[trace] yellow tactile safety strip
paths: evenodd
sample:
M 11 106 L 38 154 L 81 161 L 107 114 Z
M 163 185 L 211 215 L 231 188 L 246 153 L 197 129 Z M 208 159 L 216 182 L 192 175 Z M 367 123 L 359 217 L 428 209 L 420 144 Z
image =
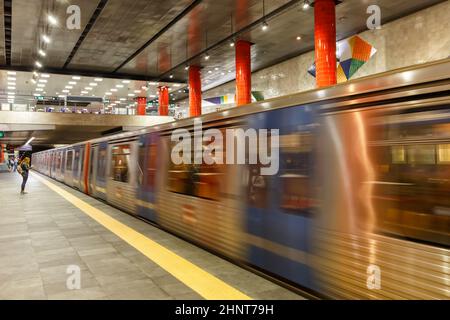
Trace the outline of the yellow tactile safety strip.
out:
M 92 206 L 66 191 L 44 178 L 34 173 L 31 174 L 52 190 L 74 205 L 93 219 L 128 243 L 193 290 L 206 299 L 217 300 L 247 300 L 251 298 L 243 293 L 236 289 L 187 260 L 179 256 L 168 249 L 106 214 L 100 210 Z

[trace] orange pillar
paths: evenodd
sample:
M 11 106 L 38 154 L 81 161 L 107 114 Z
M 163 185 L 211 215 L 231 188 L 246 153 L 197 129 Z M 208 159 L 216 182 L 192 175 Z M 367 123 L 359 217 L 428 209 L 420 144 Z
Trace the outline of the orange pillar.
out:
M 201 91 L 201 86 L 200 67 L 196 66 L 189 66 L 189 100 L 190 116 L 193 117 L 201 115 L 202 96 Z
M 315 24 L 315 50 L 316 72 L 316 84 L 318 88 L 333 85 L 337 83 L 336 69 L 336 25 L 335 0 L 316 0 L 314 4 Z
M 136 99 L 137 103 L 137 107 L 136 112 L 137 115 L 146 115 L 146 107 L 147 101 L 146 97 L 137 97 Z
M 169 94 L 168 87 L 164 86 L 160 86 L 162 87 L 159 87 L 159 115 L 163 116 L 167 116 L 168 115 L 169 101 Z
M 236 73 L 236 105 L 238 106 L 247 104 L 251 103 L 251 57 L 250 53 L 251 47 L 251 43 L 242 40 L 238 40 L 235 45 Z
M 2 144 L 0 144 L 0 164 L 4 162 L 5 158 L 4 160 L 3 148 L 4 150 L 4 145 Z

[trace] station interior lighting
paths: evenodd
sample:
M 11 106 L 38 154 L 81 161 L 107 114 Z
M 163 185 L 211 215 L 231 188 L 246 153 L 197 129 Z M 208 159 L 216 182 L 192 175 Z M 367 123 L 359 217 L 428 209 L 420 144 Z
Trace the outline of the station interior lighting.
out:
M 35 138 L 36 137 L 31 137 L 25 144 L 25 145 L 29 145 Z

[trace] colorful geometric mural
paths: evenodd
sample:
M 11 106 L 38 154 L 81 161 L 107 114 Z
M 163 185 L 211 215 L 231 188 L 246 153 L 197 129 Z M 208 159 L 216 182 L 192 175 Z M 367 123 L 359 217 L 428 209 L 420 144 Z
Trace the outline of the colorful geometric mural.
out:
M 377 50 L 358 36 L 354 36 L 350 38 L 337 43 L 337 82 L 340 83 L 347 81 L 375 54 Z M 307 70 L 312 76 L 316 77 L 316 66 L 315 63 Z

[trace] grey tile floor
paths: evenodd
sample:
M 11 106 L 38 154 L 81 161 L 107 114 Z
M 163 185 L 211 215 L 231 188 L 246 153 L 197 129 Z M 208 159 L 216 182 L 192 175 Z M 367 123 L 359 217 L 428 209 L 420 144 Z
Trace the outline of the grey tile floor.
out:
M 16 173 L 0 173 L 0 299 L 203 299 L 199 295 L 148 258 L 33 177 L 29 179 L 26 195 L 19 195 L 21 177 Z M 161 244 L 254 299 L 303 299 L 302 297 L 191 244 L 92 198 L 52 180 L 55 184 L 153 240 Z M 71 290 L 67 289 L 67 268 L 72 265 L 78 266 L 81 274 L 81 289 Z

